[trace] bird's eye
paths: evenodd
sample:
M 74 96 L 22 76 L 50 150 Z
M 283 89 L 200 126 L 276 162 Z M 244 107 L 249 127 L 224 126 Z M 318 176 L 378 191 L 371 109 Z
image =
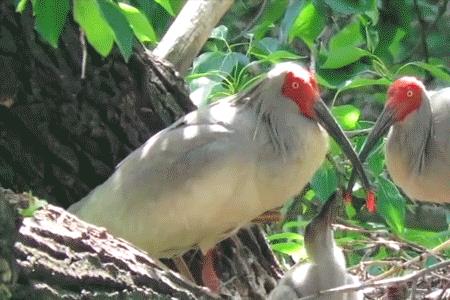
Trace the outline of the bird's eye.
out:
M 293 89 L 298 89 L 299 87 L 299 83 L 297 82 L 292 82 L 291 86 L 292 86 Z
M 413 91 L 409 90 L 408 90 L 406 94 L 408 98 L 409 97 L 412 97 L 413 95 Z

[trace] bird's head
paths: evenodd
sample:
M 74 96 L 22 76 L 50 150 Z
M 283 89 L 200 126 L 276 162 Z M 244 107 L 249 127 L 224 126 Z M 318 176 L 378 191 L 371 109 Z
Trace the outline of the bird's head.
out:
M 393 121 L 396 122 L 404 120 L 411 113 L 417 110 L 421 105 L 425 90 L 425 88 L 422 83 L 414 77 L 402 77 L 393 83 L 388 90 L 387 95 L 386 109 L 393 110 Z
M 275 93 L 280 93 L 284 97 L 296 104 L 300 113 L 307 117 L 312 119 L 316 117 L 316 114 L 314 110 L 314 106 L 315 102 L 320 100 L 320 92 L 314 74 L 297 64 L 290 62 L 284 62 L 276 65 L 267 75 L 268 81 L 272 86 L 269 88 Z
M 384 108 L 377 120 L 367 139 L 365 144 L 359 155 L 360 159 L 365 160 L 370 152 L 375 146 L 377 142 L 389 129 L 393 124 L 407 121 L 413 114 L 420 107 L 426 96 L 425 87 L 419 80 L 413 77 L 402 77 L 393 82 L 389 88 L 387 94 L 387 100 Z
M 360 176 L 364 187 L 368 190 L 370 190 L 369 182 L 365 174 L 361 163 L 351 144 L 325 104 L 321 98 L 315 75 L 311 72 L 299 65 L 291 62 L 285 62 L 277 65 L 268 73 L 265 81 L 266 87 L 265 92 L 265 96 L 276 101 L 281 98 L 281 101 L 290 101 L 294 103 L 298 109 L 300 115 L 319 123 L 333 138 L 341 147 L 344 153 L 349 159 Z

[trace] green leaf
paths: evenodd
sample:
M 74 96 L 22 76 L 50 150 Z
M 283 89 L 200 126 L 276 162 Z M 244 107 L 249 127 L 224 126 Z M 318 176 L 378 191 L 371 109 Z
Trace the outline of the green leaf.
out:
M 331 52 L 333 49 L 346 48 L 350 46 L 358 46 L 362 44 L 364 40 L 362 35 L 360 31 L 360 21 L 354 21 L 346 26 L 331 38 L 329 44 L 329 48 Z
M 171 16 L 175 16 L 178 13 L 182 6 L 184 2 L 183 0 L 153 0 L 165 9 Z
M 289 0 L 271 0 L 267 3 L 267 7 L 264 10 L 262 16 L 258 19 L 260 20 L 256 26 L 254 26 L 251 32 L 256 40 L 262 39 L 265 34 L 273 25 L 277 21 L 282 17 L 286 10 Z
M 325 63 L 320 67 L 326 69 L 335 69 L 340 68 L 355 62 L 362 57 L 372 55 L 368 51 L 352 46 L 348 46 L 350 47 L 345 47 L 332 50 L 329 51 Z
M 291 42 L 294 37 L 299 37 L 307 44 L 309 48 L 313 47 L 313 43 L 315 39 L 319 36 L 325 26 L 325 18 L 324 14 L 318 11 L 311 1 L 307 1 L 307 3 L 300 12 L 300 13 L 295 20 L 289 32 L 289 39 Z
M 126 3 L 120 2 L 119 6 L 127 19 L 131 27 L 139 41 L 144 42 L 150 42 L 155 43 L 157 40 L 155 32 L 152 26 L 148 20 L 143 13 L 136 8 Z
M 28 0 L 17 0 L 16 3 L 16 12 L 21 13 L 24 11 L 28 3 Z
M 367 164 L 373 176 L 377 177 L 378 176 L 383 172 L 385 163 L 384 148 L 384 143 L 380 143 L 376 150 L 371 152 L 371 153 L 367 159 Z
M 19 214 L 24 217 L 32 217 L 36 211 L 43 207 L 47 204 L 47 201 L 43 200 L 41 200 L 35 197 L 30 193 L 24 193 L 28 198 L 28 207 L 23 209 L 19 207 Z
M 207 52 L 202 54 L 194 61 L 192 73 L 205 73 L 213 71 L 217 71 L 228 74 L 239 64 L 245 65 L 249 63 L 249 59 L 244 55 L 240 53 L 234 52 L 227 53 L 219 52 Z
M 118 5 L 110 0 L 96 0 L 97 3 L 104 18 L 107 22 L 112 30 L 114 35 L 114 39 L 117 44 L 122 55 L 127 62 L 132 53 L 133 41 L 133 32 L 126 18 L 122 12 Z
M 294 242 L 287 242 L 283 243 L 278 243 L 270 245 L 271 249 L 274 251 L 289 255 L 297 254 L 298 253 L 302 251 L 302 245 L 299 244 Z
M 409 241 L 417 243 L 430 249 L 435 247 L 449 239 L 450 239 L 450 231 L 448 230 L 440 232 L 433 232 L 424 230 L 405 228 L 405 231 L 400 235 L 404 238 Z
M 113 32 L 106 21 L 103 18 L 95 1 L 89 0 L 76 0 L 74 2 L 73 13 L 75 21 L 78 23 L 85 33 L 87 40 L 99 54 L 105 57 L 109 54 L 113 46 L 114 40 L 114 36 Z
M 359 77 L 357 78 L 356 78 L 345 81 L 343 85 L 339 88 L 339 92 L 340 92 L 352 89 L 370 86 L 379 85 L 389 86 L 392 82 L 385 78 L 375 79 L 365 78 Z
M 378 179 L 378 185 L 379 189 L 377 193 L 377 210 L 379 214 L 385 219 L 387 223 L 394 232 L 398 234 L 402 233 L 404 231 L 405 217 L 405 212 L 406 202 L 404 198 L 400 193 L 394 183 L 389 180 L 379 176 Z
M 450 73 L 446 70 L 444 66 L 428 64 L 428 63 L 418 61 L 416 62 L 412 62 L 408 63 L 400 68 L 397 72 L 397 73 L 408 66 L 416 66 L 423 69 L 428 71 L 429 72 L 435 77 L 441 80 L 445 81 L 450 82 Z
M 339 13 L 346 14 L 355 14 L 364 12 L 373 9 L 373 2 L 377 0 L 321 0 L 323 1 L 334 11 Z
M 293 232 L 291 231 L 298 232 L 298 228 L 304 227 L 309 223 L 308 221 L 300 220 L 295 220 L 297 221 L 292 221 L 286 222 L 283 224 L 282 229 L 285 232 Z
M 339 106 L 333 106 L 332 111 L 333 115 L 341 126 L 342 126 L 344 130 L 352 130 L 356 128 L 360 115 L 361 114 L 359 109 L 352 105 L 341 105 Z
M 337 177 L 336 170 L 326 161 L 316 172 L 313 177 L 311 181 L 311 186 L 315 191 L 317 196 L 324 204 L 333 192 L 335 192 L 337 187 Z
M 267 239 L 270 241 L 278 240 L 283 239 L 294 240 L 298 240 L 303 241 L 303 236 L 297 233 L 291 232 L 281 232 L 283 233 L 278 233 L 267 236 Z
M 296 54 L 289 51 L 283 50 L 279 50 L 269 54 L 266 58 L 267 60 L 275 63 L 280 61 L 283 60 L 297 60 L 301 58 L 305 58 L 305 56 L 300 56 Z
M 59 37 L 62 31 L 64 25 L 66 21 L 67 15 L 69 11 L 69 0 L 38 0 L 33 2 L 33 10 L 36 20 L 35 19 L 36 29 L 45 40 L 50 43 L 50 45 L 56 48 L 58 44 Z

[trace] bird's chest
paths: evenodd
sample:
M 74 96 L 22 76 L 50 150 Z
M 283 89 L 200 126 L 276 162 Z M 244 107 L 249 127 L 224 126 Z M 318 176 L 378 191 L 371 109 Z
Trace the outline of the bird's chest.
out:
M 258 181 L 261 201 L 270 209 L 282 205 L 285 201 L 299 193 L 302 189 L 310 180 L 323 161 L 328 150 L 328 135 L 320 126 L 311 126 L 309 130 L 299 131 L 296 135 L 295 140 L 286 156 L 275 156 L 262 162 L 258 168 L 256 177 Z

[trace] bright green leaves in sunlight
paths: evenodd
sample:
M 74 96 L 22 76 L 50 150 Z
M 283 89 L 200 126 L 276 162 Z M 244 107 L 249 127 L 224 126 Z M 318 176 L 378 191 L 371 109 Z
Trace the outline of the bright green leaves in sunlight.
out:
M 385 219 L 387 223 L 394 232 L 398 234 L 402 233 L 404 231 L 406 208 L 406 202 L 404 198 L 400 193 L 394 183 L 384 177 L 379 175 L 378 180 L 377 205 L 377 209 L 378 213 Z
M 111 1 L 105 0 L 97 0 L 97 3 L 102 15 L 112 30 L 114 34 L 114 39 L 119 48 L 122 55 L 127 62 L 132 53 L 133 39 L 133 33 L 131 28 L 126 18 L 117 4 Z
M 154 29 L 147 15 L 138 8 L 126 3 L 109 0 L 31 0 L 35 20 L 36 30 L 49 44 L 56 48 L 58 45 L 58 41 L 65 25 L 70 8 L 70 3 L 73 2 L 73 12 L 74 20 L 78 23 L 85 34 L 87 40 L 92 47 L 101 55 L 105 57 L 110 53 L 115 43 L 118 47 L 123 57 L 127 61 L 131 55 L 135 36 L 141 43 L 155 43 L 157 39 Z M 27 0 L 15 0 L 16 11 L 21 13 L 25 10 L 28 2 Z M 168 1 L 178 3 L 179 1 Z
M 343 29 L 330 39 L 329 48 L 326 55 L 326 59 L 324 63 L 321 67 L 323 68 L 332 69 L 340 68 L 344 66 L 348 65 L 356 61 L 365 56 L 369 55 L 371 54 L 367 51 L 357 47 L 364 43 L 364 39 L 360 31 L 360 24 L 357 20 L 347 25 Z
M 135 35 L 139 41 L 144 42 L 156 42 L 157 38 L 154 30 L 152 26 L 148 21 L 144 14 L 142 13 L 136 8 L 128 4 L 123 3 L 119 3 L 119 6 L 127 19 Z
M 88 41 L 99 54 L 105 57 L 109 54 L 113 46 L 114 40 L 113 32 L 102 16 L 95 1 L 89 0 L 78 0 L 74 2 L 74 18 L 84 31 Z
M 184 1 L 180 0 L 155 0 L 155 2 L 162 6 L 171 16 L 175 16 L 181 8 L 182 4 L 183 6 Z
M 341 126 L 342 126 L 344 130 L 354 130 L 357 126 L 358 121 L 360 116 L 360 110 L 356 107 L 352 105 L 342 105 L 334 107 L 333 106 L 332 111 L 333 115 Z
M 16 10 L 16 12 L 22 13 L 25 9 L 27 4 L 28 4 L 28 0 L 15 0 Z
M 324 15 L 320 12 L 317 9 L 311 1 L 307 1 L 295 20 L 290 30 L 289 35 L 289 39 L 291 40 L 295 37 L 301 38 L 311 49 L 315 39 L 317 38 L 324 28 L 326 23 L 325 22 L 326 20 Z
M 69 10 L 69 0 L 36 0 L 32 1 L 35 18 L 35 23 L 36 29 L 45 40 L 51 44 L 55 49 L 58 45 L 58 41 L 64 26 Z
M 297 233 L 289 232 L 283 232 L 281 233 L 273 234 L 267 237 L 267 238 L 271 245 L 272 250 L 281 253 L 288 255 L 300 254 L 303 250 L 303 236 Z
M 26 217 L 32 217 L 36 211 L 47 205 L 47 201 L 39 199 L 38 198 L 33 196 L 31 192 L 27 193 L 23 193 L 28 199 L 28 206 L 25 208 L 19 208 L 19 212 L 21 216 Z

